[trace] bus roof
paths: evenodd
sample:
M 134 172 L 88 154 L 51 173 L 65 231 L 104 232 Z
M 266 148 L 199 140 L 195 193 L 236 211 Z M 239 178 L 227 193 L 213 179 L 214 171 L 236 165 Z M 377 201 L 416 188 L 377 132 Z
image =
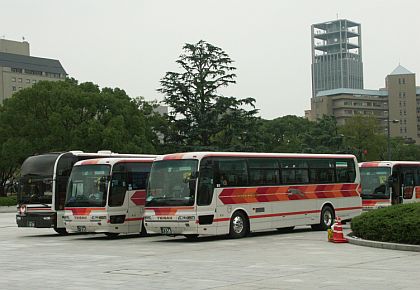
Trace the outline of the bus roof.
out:
M 420 162 L 418 161 L 368 161 L 370 162 L 365 162 L 359 163 L 359 167 L 362 168 L 381 167 L 392 167 L 398 165 L 413 165 L 420 166 Z
M 84 160 L 78 162 L 73 166 L 83 166 L 88 165 L 105 164 L 110 165 L 112 166 L 118 163 L 131 163 L 135 162 L 146 163 L 151 163 L 156 159 L 154 158 L 140 158 L 136 157 L 130 158 L 132 157 L 114 158 L 110 158 L 106 157 L 108 158 L 100 158 Z
M 309 158 L 307 159 L 315 158 L 313 159 L 322 158 L 344 158 L 349 159 L 347 158 L 355 159 L 355 155 L 345 154 L 320 154 L 282 153 L 263 153 L 241 152 L 186 152 L 184 153 L 178 153 L 163 155 L 156 158 L 156 161 L 161 160 L 169 160 L 192 159 L 201 159 L 205 157 L 237 157 L 260 158 Z

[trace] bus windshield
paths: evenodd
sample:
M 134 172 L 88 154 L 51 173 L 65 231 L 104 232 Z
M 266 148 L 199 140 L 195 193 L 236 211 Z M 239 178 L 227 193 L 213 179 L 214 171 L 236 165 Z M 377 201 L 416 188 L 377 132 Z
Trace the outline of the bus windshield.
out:
M 60 153 L 52 153 L 48 154 L 39 155 L 28 157 L 22 164 L 21 168 L 17 198 L 17 204 L 51 204 L 53 195 L 52 188 L 54 167 L 59 154 Z
M 94 165 L 89 165 L 75 166 L 72 171 L 67 185 L 66 204 L 67 207 L 86 207 L 99 206 L 101 207 L 105 206 L 108 189 L 110 170 L 110 165 L 102 165 L 96 164 Z
M 195 188 L 198 164 L 198 160 L 165 160 L 153 162 L 147 192 L 146 206 L 185 206 L 194 204 L 195 196 Z
M 361 196 L 364 199 L 387 199 L 391 196 L 387 185 L 387 180 L 391 173 L 391 168 L 387 167 L 376 167 L 364 168 L 360 168 L 362 193 Z
M 52 204 L 52 176 L 42 175 L 26 175 L 21 177 L 19 181 L 19 187 L 17 197 L 17 204 Z

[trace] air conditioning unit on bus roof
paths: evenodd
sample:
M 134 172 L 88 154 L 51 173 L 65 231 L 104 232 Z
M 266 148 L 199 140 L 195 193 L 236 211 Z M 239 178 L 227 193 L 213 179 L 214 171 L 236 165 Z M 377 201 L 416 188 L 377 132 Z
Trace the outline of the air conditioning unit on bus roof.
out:
M 106 155 L 111 155 L 112 153 L 112 151 L 110 150 L 101 150 L 96 153 Z

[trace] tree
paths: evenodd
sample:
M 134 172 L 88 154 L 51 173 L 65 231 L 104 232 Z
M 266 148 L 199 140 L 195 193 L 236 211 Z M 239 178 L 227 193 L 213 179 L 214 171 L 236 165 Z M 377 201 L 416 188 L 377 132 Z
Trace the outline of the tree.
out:
M 129 98 L 123 90 L 117 88 L 113 89 L 109 88 L 100 89 L 94 83 L 85 83 L 79 84 L 73 79 L 64 81 L 54 82 L 39 82 L 32 87 L 19 91 L 11 98 L 6 100 L 0 110 L 0 130 L 1 134 L 0 161 L 0 176 L 3 182 L 13 174 L 26 157 L 33 154 L 54 151 L 81 150 L 93 152 L 103 149 L 111 150 L 115 152 L 144 153 L 154 153 L 158 138 L 150 126 L 151 113 L 145 110 L 141 99 L 134 100 Z
M 192 148 L 218 148 L 222 142 L 224 146 L 230 146 L 234 139 L 243 133 L 243 124 L 255 119 L 256 111 L 253 98 L 237 99 L 233 97 L 225 97 L 218 93 L 220 89 L 234 83 L 236 75 L 232 72 L 237 68 L 231 66 L 233 62 L 223 50 L 202 40 L 195 44 L 184 44 L 183 53 L 176 62 L 182 67 L 183 72 L 167 72 L 160 82 L 162 86 L 157 90 L 165 95 L 164 102 L 170 106 L 172 110 L 168 116 L 171 124 L 170 129 L 165 132 L 166 141 L 174 143 L 181 147 Z M 251 110 L 245 110 L 243 106 L 249 106 Z
M 386 152 L 386 138 L 382 131 L 381 133 L 381 128 L 377 119 L 369 116 L 356 115 L 346 121 L 345 125 L 340 128 L 340 133 L 342 133 L 345 146 L 347 147 L 347 151 L 356 155 L 359 161 L 376 160 L 384 160 L 384 152 Z

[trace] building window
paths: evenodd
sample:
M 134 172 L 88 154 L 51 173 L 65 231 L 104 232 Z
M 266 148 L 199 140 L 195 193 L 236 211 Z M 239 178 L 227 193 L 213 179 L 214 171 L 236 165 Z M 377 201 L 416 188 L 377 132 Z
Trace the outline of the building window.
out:
M 42 75 L 42 72 L 40 71 L 31 70 L 25 69 L 25 73 L 27 74 L 38 75 Z
M 34 85 L 37 81 L 36 80 L 32 80 L 32 82 Z
M 22 69 L 18 68 L 11 68 L 11 71 L 17 73 L 22 73 Z
M 30 79 L 26 79 L 26 83 L 30 83 L 31 82 Z
M 12 91 L 16 91 L 16 86 L 12 86 Z
M 12 77 L 11 81 L 14 82 L 16 82 L 16 78 L 14 77 Z
M 22 78 L 18 78 L 18 82 L 21 83 L 22 82 Z
M 17 88 L 20 90 L 23 88 L 21 87 Z

